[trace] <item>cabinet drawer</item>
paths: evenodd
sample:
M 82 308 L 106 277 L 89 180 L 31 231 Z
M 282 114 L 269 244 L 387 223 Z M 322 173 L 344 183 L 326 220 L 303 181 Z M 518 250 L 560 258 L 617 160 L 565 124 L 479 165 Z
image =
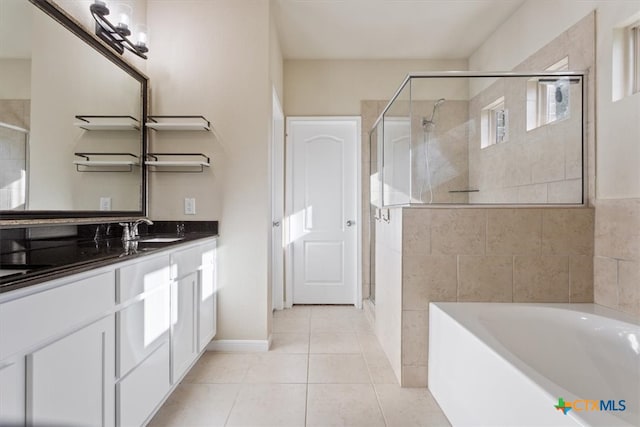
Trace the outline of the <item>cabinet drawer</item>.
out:
M 174 279 L 183 277 L 198 270 L 203 263 L 202 254 L 202 249 L 201 245 L 196 247 L 182 250 L 172 254 L 172 278 Z
M 169 366 L 169 345 L 166 343 L 159 347 L 154 353 L 117 385 L 118 417 L 118 426 L 140 426 L 148 418 L 170 389 Z
M 216 265 L 216 241 L 212 241 L 214 242 L 201 246 L 200 250 L 201 250 L 202 254 L 202 265 Z
M 166 286 L 155 290 L 145 295 L 144 299 L 126 307 L 116 314 L 118 351 L 117 356 L 117 377 L 123 376 L 158 347 L 158 343 L 168 339 L 170 326 L 170 287 Z
M 115 304 L 114 297 L 114 287 L 115 281 L 113 272 L 107 272 L 75 281 L 71 279 L 69 284 L 14 300 L 0 305 L 0 361 L 8 356 L 36 345 L 41 342 L 62 334 L 67 331 L 113 309 Z
M 169 284 L 170 280 L 169 263 L 169 255 L 156 257 L 123 267 L 118 269 L 117 299 L 119 304 L 140 294 L 154 289 Z

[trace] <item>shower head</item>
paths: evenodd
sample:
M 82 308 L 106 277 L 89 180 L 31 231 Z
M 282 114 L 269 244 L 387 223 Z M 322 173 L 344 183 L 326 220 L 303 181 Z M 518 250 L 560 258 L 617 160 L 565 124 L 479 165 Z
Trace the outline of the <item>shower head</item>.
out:
M 445 98 L 439 98 L 435 103 L 433 108 L 431 117 L 429 121 L 433 122 L 437 110 L 439 106 L 445 102 Z
M 425 116 L 422 120 L 422 125 L 425 131 L 430 130 L 428 129 L 436 125 L 434 121 L 435 117 L 438 107 L 446 101 L 446 99 L 444 98 L 439 98 L 434 104 L 431 116 L 428 120 Z

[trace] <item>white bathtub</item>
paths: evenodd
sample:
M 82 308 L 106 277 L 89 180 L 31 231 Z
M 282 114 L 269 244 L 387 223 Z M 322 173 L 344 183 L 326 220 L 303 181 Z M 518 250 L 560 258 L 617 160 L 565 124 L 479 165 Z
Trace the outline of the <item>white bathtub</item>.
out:
M 429 389 L 454 426 L 552 426 L 575 425 L 610 426 L 626 425 L 640 426 L 640 323 L 617 312 L 592 304 L 512 304 L 490 303 L 431 303 L 429 327 Z M 560 397 L 576 406 L 565 414 L 555 408 Z M 600 400 L 605 400 L 605 410 L 585 410 L 585 405 L 600 405 Z M 588 399 L 597 403 L 580 402 Z

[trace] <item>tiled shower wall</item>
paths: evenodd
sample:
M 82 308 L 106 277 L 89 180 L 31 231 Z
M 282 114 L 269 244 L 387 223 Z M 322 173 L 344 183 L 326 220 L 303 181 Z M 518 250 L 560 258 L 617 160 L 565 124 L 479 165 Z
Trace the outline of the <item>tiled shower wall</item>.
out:
M 570 85 L 570 118 L 526 131 L 526 90 L 523 79 L 502 79 L 476 95 L 470 101 L 470 120 L 475 120 L 477 126 L 472 126 L 469 141 L 469 188 L 481 188 L 480 192 L 470 194 L 471 203 L 582 203 L 582 192 L 583 154 L 580 146 L 582 97 L 580 85 Z M 595 13 L 590 13 L 570 28 L 516 67 L 515 71 L 543 71 L 553 64 L 568 56 L 569 71 L 587 71 L 587 107 L 585 111 L 588 128 L 585 145 L 589 154 L 588 158 L 593 159 L 594 136 L 593 119 L 595 86 Z M 505 96 L 505 105 L 509 114 L 509 141 L 480 149 L 480 114 L 482 108 L 501 96 Z M 593 164 L 589 164 L 589 189 L 593 189 Z
M 24 133 L 0 127 L 0 210 L 25 210 L 26 165 L 27 151 L 26 138 Z M 19 127 L 29 130 L 30 114 L 30 100 L 0 100 L 0 122 Z
M 598 200 L 596 204 L 595 225 L 595 246 L 594 269 L 595 302 L 640 318 L 640 199 L 619 199 L 617 200 Z
M 430 302 L 442 301 L 465 302 L 593 302 L 593 250 L 594 210 L 590 208 L 402 208 L 402 275 L 401 378 L 403 387 L 427 387 L 428 325 L 428 306 Z
M 475 118 L 476 126 L 471 126 L 472 130 L 469 141 L 469 187 L 481 190 L 469 195 L 471 203 L 582 203 L 582 166 L 581 85 L 570 85 L 570 118 L 526 131 L 527 104 L 523 89 L 527 79 L 519 78 L 507 78 L 498 81 L 473 98 L 470 102 L 471 117 Z M 509 134 L 508 141 L 481 148 L 480 116 L 484 107 L 502 96 L 504 97 L 505 107 L 508 112 L 508 124 Z
M 456 203 L 465 204 L 469 202 L 467 193 L 454 193 L 450 192 L 469 189 L 468 136 L 469 101 L 447 100 L 438 107 L 434 120 L 435 124 L 426 133 L 422 124 L 422 119 L 431 117 L 436 100 L 427 100 L 411 101 L 411 132 L 412 136 L 411 169 L 412 190 L 411 201 L 429 203 L 432 196 L 432 203 Z M 426 153 L 429 158 L 429 174 L 426 169 Z M 432 186 L 432 195 L 429 190 L 429 181 Z M 428 152 L 425 153 L 425 145 L 429 145 Z

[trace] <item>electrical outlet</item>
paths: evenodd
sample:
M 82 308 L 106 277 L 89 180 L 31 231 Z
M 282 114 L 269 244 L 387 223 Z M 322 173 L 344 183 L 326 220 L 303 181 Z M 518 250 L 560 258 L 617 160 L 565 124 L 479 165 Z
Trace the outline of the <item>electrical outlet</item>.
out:
M 103 211 L 110 211 L 111 209 L 111 197 L 100 197 L 100 210 Z
M 184 214 L 187 215 L 195 215 L 196 213 L 196 209 L 195 198 L 185 198 L 184 201 Z

